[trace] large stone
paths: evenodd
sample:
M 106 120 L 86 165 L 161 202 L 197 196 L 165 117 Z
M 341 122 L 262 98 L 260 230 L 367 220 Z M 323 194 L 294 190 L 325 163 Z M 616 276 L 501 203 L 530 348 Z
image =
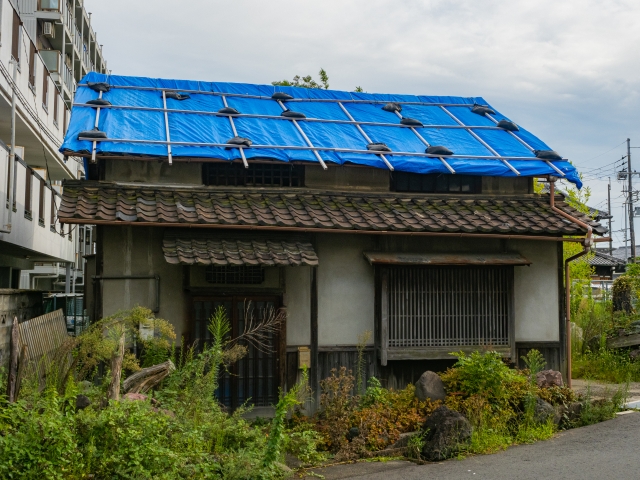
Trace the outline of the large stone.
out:
M 629 357 L 631 361 L 635 361 L 639 359 L 640 357 L 640 349 L 635 349 L 629 352 Z
M 563 387 L 564 385 L 562 376 L 561 372 L 553 370 L 543 370 L 545 371 L 538 372 L 536 376 L 536 380 L 538 387 L 543 388 L 548 388 L 556 386 L 559 387 Z
M 471 424 L 463 415 L 458 412 L 451 410 L 445 406 L 441 406 L 435 410 L 423 425 L 424 437 L 425 442 L 422 453 L 425 459 L 431 461 L 436 461 L 443 460 L 450 457 L 456 453 L 461 446 L 468 441 L 471 436 L 472 430 Z
M 537 397 L 536 398 L 536 403 L 534 409 L 534 421 L 537 423 L 546 423 L 551 417 L 555 422 L 556 416 L 556 410 L 552 405 L 545 401 Z
M 76 396 L 76 409 L 78 410 L 82 410 L 86 408 L 91 405 L 91 403 L 90 399 L 86 395 L 80 394 Z
M 433 401 L 444 400 L 446 395 L 443 383 L 438 374 L 431 371 L 426 371 L 420 377 L 415 386 L 415 395 L 420 401 L 424 401 L 428 399 Z

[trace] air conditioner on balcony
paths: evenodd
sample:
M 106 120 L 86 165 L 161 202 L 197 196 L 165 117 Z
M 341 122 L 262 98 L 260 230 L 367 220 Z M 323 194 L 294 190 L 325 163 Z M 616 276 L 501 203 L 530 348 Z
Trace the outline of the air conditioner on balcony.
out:
M 43 35 L 50 38 L 55 38 L 55 31 L 54 26 L 52 22 L 44 22 L 43 25 Z

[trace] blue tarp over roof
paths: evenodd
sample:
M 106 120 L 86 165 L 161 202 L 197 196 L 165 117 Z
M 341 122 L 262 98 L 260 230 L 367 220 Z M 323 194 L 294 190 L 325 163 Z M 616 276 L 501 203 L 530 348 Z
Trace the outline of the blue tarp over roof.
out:
M 301 161 L 319 163 L 318 155 L 327 165 L 356 164 L 388 169 L 385 158 L 394 170 L 417 173 L 450 173 L 493 176 L 524 176 L 559 175 L 558 170 L 570 181 L 581 187 L 577 171 L 567 160 L 544 161 L 536 157 L 533 150 L 551 150 L 544 142 L 521 127 L 512 133 L 496 127 L 498 120 L 510 120 L 501 114 L 479 115 L 472 112 L 473 104 L 488 105 L 482 97 L 425 96 L 365 93 L 252 84 L 206 82 L 106 75 L 91 72 L 79 83 L 70 122 L 61 152 L 85 154 L 92 150 L 92 141 L 78 140 L 80 133 L 94 129 L 97 109 L 85 103 L 98 98 L 99 93 L 88 87 L 87 82 L 106 82 L 112 88 L 101 97 L 111 103 L 111 107 L 101 108 L 98 129 L 109 137 L 96 143 L 96 154 L 135 155 L 168 157 L 168 150 L 162 89 L 190 95 L 186 100 L 166 98 L 168 127 L 173 157 L 212 158 L 231 161 L 241 159 L 240 149 L 224 147 L 234 135 L 233 126 L 239 136 L 249 138 L 253 146 L 243 149 L 247 159 L 270 159 L 284 162 Z M 392 150 L 383 156 L 366 151 L 369 140 L 386 144 Z M 439 157 L 425 155 L 426 145 L 447 147 L 454 155 Z M 304 114 L 306 118 L 294 121 L 281 116 L 284 108 Z M 381 109 L 388 102 L 399 102 L 403 108 L 399 114 Z M 287 93 L 294 98 L 281 103 L 270 98 L 276 92 Z M 226 105 L 241 113 L 231 117 L 215 113 Z M 419 120 L 423 126 L 411 127 L 400 124 L 401 117 Z

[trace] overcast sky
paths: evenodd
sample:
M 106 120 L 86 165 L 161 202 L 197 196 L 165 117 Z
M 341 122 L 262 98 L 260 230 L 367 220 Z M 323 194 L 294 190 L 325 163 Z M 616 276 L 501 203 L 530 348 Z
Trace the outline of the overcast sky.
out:
M 329 73 L 331 88 L 349 90 L 361 85 L 368 92 L 471 96 L 482 96 L 504 114 L 542 138 L 546 143 L 576 164 L 593 192 L 590 205 L 606 208 L 607 178 L 612 176 L 613 231 L 623 228 L 621 185 L 616 179 L 614 162 L 626 153 L 625 139 L 631 138 L 633 146 L 640 146 L 640 2 L 627 1 L 551 0 L 434 0 L 430 1 L 384 0 L 248 1 L 192 0 L 180 2 L 161 0 L 84 0 L 110 69 L 114 74 L 236 82 L 261 83 L 315 73 L 322 67 Z M 640 171 L 640 149 L 632 150 L 633 168 Z M 622 232 L 613 232 L 617 244 L 623 240 Z

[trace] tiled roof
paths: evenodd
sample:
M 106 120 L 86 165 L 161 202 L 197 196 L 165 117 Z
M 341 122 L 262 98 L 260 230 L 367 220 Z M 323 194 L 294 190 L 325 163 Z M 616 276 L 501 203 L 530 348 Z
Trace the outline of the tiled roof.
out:
M 318 258 L 310 242 L 303 239 L 292 238 L 285 240 L 262 238 L 228 238 L 210 235 L 207 236 L 191 233 L 173 235 L 167 234 L 163 240 L 163 250 L 166 261 L 172 264 L 193 265 L 238 266 L 244 265 L 277 266 L 318 266 Z
M 140 185 L 82 181 L 65 182 L 62 204 L 57 212 L 62 223 L 156 223 L 174 226 L 194 224 L 233 228 L 238 227 L 262 227 L 268 229 L 325 229 L 351 231 L 381 231 L 578 235 L 585 234 L 584 230 L 552 211 L 545 197 L 527 196 L 517 197 L 417 195 L 389 193 L 328 192 L 303 189 L 291 190 L 199 187 L 195 188 L 154 185 Z M 602 226 L 562 202 L 558 202 L 557 206 L 572 215 L 592 225 L 596 234 L 607 232 Z
M 625 261 L 621 259 L 611 255 L 606 254 L 601 252 L 595 251 L 593 255 L 588 257 L 588 264 L 595 266 L 612 266 L 625 265 Z

